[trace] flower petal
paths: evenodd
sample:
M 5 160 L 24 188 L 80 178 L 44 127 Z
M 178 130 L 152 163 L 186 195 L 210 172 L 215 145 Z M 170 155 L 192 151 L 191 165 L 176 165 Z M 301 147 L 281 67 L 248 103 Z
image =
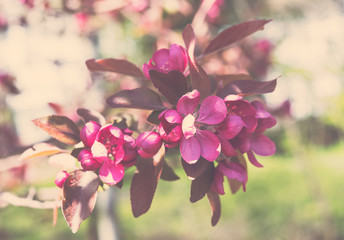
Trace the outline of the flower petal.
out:
M 248 179 L 247 176 L 247 172 L 245 168 L 243 166 L 236 162 L 228 162 L 226 163 L 220 162 L 217 167 L 219 171 L 223 173 L 227 178 L 231 179 L 235 179 L 243 183 L 243 190 L 246 191 L 246 184 Z
M 165 48 L 164 48 L 157 51 L 153 54 L 152 59 L 156 66 L 159 71 L 167 73 L 170 69 L 169 62 L 169 50 Z
M 274 154 L 276 150 L 276 148 L 274 142 L 263 134 L 254 134 L 251 139 L 250 144 L 252 150 L 257 154 L 261 156 L 269 156 Z
M 92 146 L 91 149 L 92 154 L 95 159 L 100 162 L 103 162 L 106 157 L 107 159 L 108 154 L 108 150 L 107 150 L 106 146 L 105 146 L 101 143 L 97 141 L 95 141 Z
M 183 73 L 186 67 L 188 61 L 188 57 L 185 50 L 182 46 L 176 44 L 172 44 L 169 49 L 169 57 L 171 70 L 176 70 L 182 73 Z
M 89 148 L 91 147 L 95 140 L 98 132 L 101 127 L 99 123 L 92 121 L 88 121 L 90 122 L 87 122 L 80 132 L 80 137 L 85 146 Z
M 108 160 L 105 160 L 99 170 L 99 176 L 103 182 L 107 184 L 112 185 L 116 184 L 121 181 L 124 175 L 124 168 L 121 164 L 117 164 L 113 161 L 110 159 L 106 159 Z
M 209 96 L 205 98 L 201 104 L 199 112 L 199 116 L 197 121 L 200 122 L 211 125 L 215 125 L 220 123 L 225 119 L 227 112 L 227 108 L 225 103 L 224 100 L 219 97 L 215 96 Z
M 185 115 L 192 114 L 196 108 L 200 101 L 200 94 L 196 89 L 191 92 L 189 92 L 182 96 L 179 100 L 177 104 L 177 111 Z
M 218 139 L 220 140 L 221 148 L 222 153 L 227 156 L 236 156 L 237 154 L 236 150 L 233 147 L 231 143 L 220 135 L 218 135 Z
M 183 137 L 181 140 L 180 145 L 180 150 L 182 158 L 188 163 L 191 164 L 196 163 L 200 157 L 201 153 L 201 147 L 198 141 L 195 137 L 191 137 L 188 139 L 187 139 Z
M 258 162 L 252 150 L 248 151 L 247 154 L 248 158 L 251 163 L 252 164 L 257 167 L 260 168 L 264 166 Z
M 195 117 L 190 114 L 189 114 L 183 119 L 182 126 L 182 131 L 185 138 L 187 139 L 195 135 L 196 133 L 196 128 L 194 124 L 195 122 Z
M 269 112 L 265 111 L 264 105 L 261 102 L 257 101 L 253 101 L 251 102 L 252 106 L 256 109 L 256 118 L 267 118 L 271 116 L 271 114 Z
M 215 134 L 209 131 L 205 130 L 198 130 L 196 134 L 196 137 L 201 147 L 201 156 L 207 160 L 211 162 L 215 160 L 217 158 L 221 151 L 221 145 L 219 140 Z
M 217 130 L 224 138 L 229 140 L 230 139 L 234 138 L 241 130 L 245 124 L 244 123 L 240 117 L 236 115 L 228 115 L 225 119 L 219 126 L 217 129 Z

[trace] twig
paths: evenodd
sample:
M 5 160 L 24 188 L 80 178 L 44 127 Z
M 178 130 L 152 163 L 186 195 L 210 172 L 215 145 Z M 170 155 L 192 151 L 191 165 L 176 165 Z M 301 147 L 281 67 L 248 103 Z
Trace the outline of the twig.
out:
M 28 194 L 31 195 L 25 198 L 18 197 L 18 196 L 12 193 L 8 192 L 4 192 L 0 193 L 0 208 L 3 208 L 8 206 L 9 205 L 17 206 L 22 207 L 26 207 L 38 209 L 52 209 L 60 207 L 59 204 L 58 205 L 56 201 L 43 201 L 33 200 L 32 198 L 32 194 Z

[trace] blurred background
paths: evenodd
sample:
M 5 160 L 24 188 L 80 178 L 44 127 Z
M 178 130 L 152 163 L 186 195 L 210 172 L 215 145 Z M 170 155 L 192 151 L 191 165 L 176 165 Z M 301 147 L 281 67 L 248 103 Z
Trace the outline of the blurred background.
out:
M 210 221 L 211 214 L 206 198 L 192 205 L 189 201 L 190 184 L 177 159 L 168 159 L 175 168 L 180 180 L 173 182 L 160 181 L 152 206 L 148 213 L 136 219 L 132 215 L 130 206 L 129 185 L 133 170 L 128 171 L 123 189 L 115 192 L 115 201 L 111 203 L 111 217 L 116 219 L 116 226 L 121 239 L 303 239 L 344 239 L 344 192 L 341 186 L 344 181 L 344 145 L 343 141 L 344 121 L 344 44 L 344 0 L 203 0 L 34 0 L 0 0 L 0 192 L 10 192 L 22 197 L 32 194 L 41 200 L 54 199 L 58 194 L 53 182 L 57 171 L 56 160 L 39 157 L 23 164 L 17 161 L 19 154 L 34 143 L 50 140 L 45 133 L 33 125 L 32 119 L 53 114 L 64 114 L 77 122 L 76 108 L 84 107 L 110 115 L 115 112 L 106 108 L 104 98 L 118 90 L 134 88 L 140 84 L 134 79 L 112 73 L 89 73 L 84 61 L 91 58 L 115 58 L 128 59 L 140 67 L 151 58 L 152 53 L 173 43 L 183 45 L 181 32 L 187 23 L 192 23 L 197 39 L 196 55 L 205 47 L 207 42 L 228 26 L 253 19 L 273 19 L 263 30 L 258 32 L 227 49 L 203 59 L 202 63 L 207 73 L 228 74 L 248 73 L 258 80 L 265 81 L 279 77 L 276 91 L 264 96 L 267 105 L 279 122 L 268 134 L 276 143 L 277 153 L 273 156 L 258 159 L 265 167 L 260 169 L 249 166 L 249 179 L 246 193 L 241 191 L 234 195 L 230 194 L 229 188 L 225 189 L 227 195 L 221 196 L 222 216 L 217 226 L 211 228 Z M 103 208 L 99 207 L 104 199 L 101 192 L 95 212 L 84 222 L 76 234 L 71 233 L 59 209 L 57 213 L 50 209 L 35 209 L 11 205 L 0 201 L 0 239 L 102 239 L 110 228 L 101 220 Z M 54 213 L 58 216 L 54 227 L 53 222 Z

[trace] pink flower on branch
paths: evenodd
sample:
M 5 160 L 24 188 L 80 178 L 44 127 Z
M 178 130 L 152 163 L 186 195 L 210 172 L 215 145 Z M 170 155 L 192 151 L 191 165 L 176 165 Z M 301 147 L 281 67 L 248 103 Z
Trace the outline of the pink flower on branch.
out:
M 161 122 L 159 127 L 160 133 L 163 139 L 173 146 L 179 141 L 181 154 L 183 159 L 190 164 L 196 163 L 201 156 L 209 161 L 213 161 L 217 158 L 221 151 L 221 145 L 219 140 L 213 132 L 213 126 L 221 123 L 226 118 L 227 110 L 224 100 L 216 96 L 209 96 L 202 101 L 198 111 L 196 110 L 200 102 L 200 94 L 196 89 L 180 97 L 177 106 L 177 110 L 168 110 L 162 113 L 159 117 Z
M 168 72 L 173 70 L 178 71 L 182 73 L 184 73 L 185 70 L 187 65 L 188 59 L 188 57 L 185 49 L 181 46 L 176 44 L 172 44 L 169 49 L 164 48 L 157 51 L 153 54 L 152 59 L 149 60 L 148 65 L 146 62 L 143 66 L 143 72 L 147 79 L 150 79 L 149 71 L 152 70 L 156 70 L 163 73 L 168 73 Z
M 84 170 L 94 170 L 99 169 L 99 176 L 102 181 L 110 185 L 114 185 L 121 181 L 124 175 L 124 167 L 128 167 L 136 163 L 137 155 L 135 145 L 135 140 L 130 135 L 126 134 L 120 129 L 110 124 L 102 126 L 95 122 L 88 122 L 80 133 L 82 141 L 87 148 L 82 150 L 79 154 L 78 158 Z

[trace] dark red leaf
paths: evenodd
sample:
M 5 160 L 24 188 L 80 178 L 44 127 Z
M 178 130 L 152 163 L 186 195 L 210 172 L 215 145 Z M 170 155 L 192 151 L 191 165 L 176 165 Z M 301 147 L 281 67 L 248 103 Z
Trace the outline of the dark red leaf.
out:
M 74 145 L 80 142 L 80 131 L 76 124 L 71 120 L 68 118 L 64 116 L 54 115 L 50 115 L 52 116 L 43 117 L 33 120 L 33 123 L 49 134 L 49 135 L 58 140 L 62 142 L 67 144 Z
M 222 98 L 224 98 L 228 95 L 232 94 L 244 96 L 254 95 L 261 94 L 269 93 L 274 91 L 277 83 L 277 79 L 273 79 L 275 80 L 260 82 L 261 81 L 249 80 L 238 80 L 227 83 L 218 93 L 217 95 Z
M 147 121 L 150 123 L 157 125 L 159 125 L 160 121 L 158 118 L 160 114 L 163 111 L 152 111 L 147 118 Z
M 202 199 L 210 189 L 214 174 L 214 165 L 213 163 L 209 164 L 204 172 L 198 177 L 192 181 L 191 187 L 190 202 L 194 203 Z
M 195 35 L 192 27 L 189 23 L 184 29 L 182 33 L 183 39 L 187 50 L 188 56 L 188 60 L 190 73 L 192 88 L 196 89 L 200 92 L 201 96 L 202 99 L 209 95 L 210 95 L 211 89 L 211 84 L 210 80 L 208 76 L 204 70 L 197 62 L 194 56 L 195 44 Z
M 82 221 L 86 219 L 92 212 L 94 208 L 97 196 L 100 181 L 98 177 L 95 173 L 91 171 L 75 170 L 69 176 L 64 184 L 63 188 L 63 192 L 62 209 L 64 217 L 67 222 L 73 233 L 76 233 L 78 230 Z
M 173 170 L 167 163 L 168 162 L 165 162 L 162 170 L 160 178 L 167 181 L 174 181 L 179 179 L 179 178 Z
M 176 105 L 180 97 L 181 97 L 186 93 L 188 92 L 187 83 L 185 76 L 181 72 L 177 71 L 171 71 L 167 73 L 163 73 L 155 70 L 151 70 L 150 69 L 149 74 L 154 86 L 158 89 L 160 93 L 162 93 L 171 104 Z
M 118 92 L 112 96 L 108 97 L 106 101 L 109 106 L 113 108 L 133 108 L 151 110 L 164 110 L 165 108 L 159 95 L 155 92 L 148 88 L 143 87 L 130 90 L 125 90 Z
M 81 117 L 82 117 L 85 122 L 92 121 L 98 122 L 100 125 L 104 125 L 106 122 L 106 121 L 103 115 L 96 111 L 83 108 L 79 108 L 78 110 L 77 108 L 77 114 Z
M 91 59 L 87 60 L 86 63 L 87 68 L 91 71 L 105 71 L 118 73 L 135 77 L 143 78 L 144 76 L 141 70 L 134 64 L 126 60 L 122 59 L 116 59 L 111 58 L 107 59 L 98 59 L 100 60 Z
M 151 205 L 156 189 L 164 164 L 164 160 L 165 150 L 163 145 L 158 153 L 152 158 L 148 159 L 140 159 L 140 160 L 137 166 L 137 169 L 132 179 L 130 190 L 130 195 L 132 210 L 134 217 L 138 217 L 147 212 Z
M 235 179 L 231 179 L 227 178 L 229 183 L 230 189 L 232 193 L 233 194 L 234 194 L 242 187 L 243 183 Z M 239 164 L 243 166 L 246 170 L 247 172 L 247 165 L 245 157 L 239 152 L 238 153 L 236 157 L 232 157 L 231 160 L 232 161 L 238 162 Z
M 214 226 L 217 224 L 220 218 L 221 214 L 221 204 L 220 199 L 218 194 L 212 191 L 209 191 L 207 194 L 207 196 L 209 203 L 211 207 L 212 214 L 211 221 L 211 225 Z
M 221 81 L 225 84 L 228 84 L 226 83 L 238 80 L 253 80 L 251 76 L 247 74 L 230 74 L 226 75 L 217 75 L 213 76 L 215 80 L 219 82 Z
M 200 158 L 197 162 L 193 164 L 189 164 L 185 161 L 182 158 L 182 164 L 183 168 L 189 179 L 193 180 L 201 175 L 206 169 L 210 163 L 210 162 L 205 159 L 201 157 Z
M 226 29 L 216 36 L 208 45 L 205 49 L 202 55 L 203 56 L 213 53 L 227 47 L 236 42 L 250 35 L 259 30 L 263 29 L 264 25 L 271 21 L 272 20 L 252 20 L 254 21 L 249 21 L 235 25 L 232 26 Z

